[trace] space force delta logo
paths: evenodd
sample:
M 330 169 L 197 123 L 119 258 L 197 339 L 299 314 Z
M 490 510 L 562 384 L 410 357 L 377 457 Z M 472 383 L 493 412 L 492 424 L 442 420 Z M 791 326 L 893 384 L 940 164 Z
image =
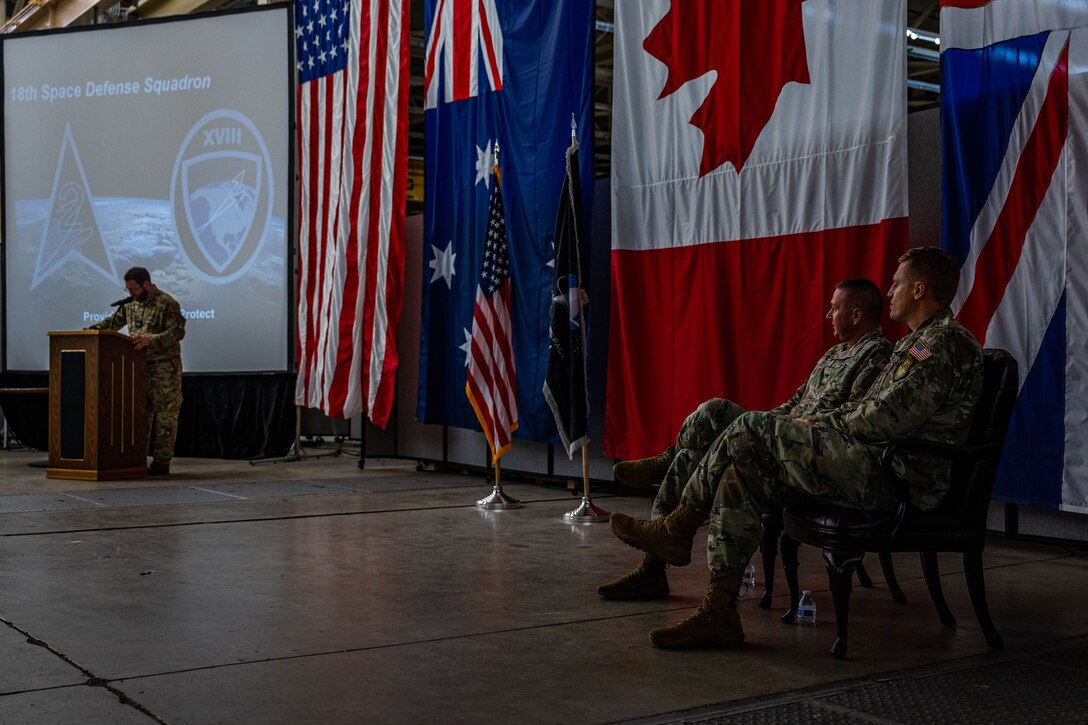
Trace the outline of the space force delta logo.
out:
M 232 281 L 242 275 L 257 256 L 262 245 L 272 216 L 274 189 L 271 160 L 263 139 L 252 122 L 244 115 L 233 110 L 221 109 L 207 114 L 192 127 L 182 143 L 172 174 L 170 202 L 181 253 L 198 276 L 208 282 L 220 284 Z

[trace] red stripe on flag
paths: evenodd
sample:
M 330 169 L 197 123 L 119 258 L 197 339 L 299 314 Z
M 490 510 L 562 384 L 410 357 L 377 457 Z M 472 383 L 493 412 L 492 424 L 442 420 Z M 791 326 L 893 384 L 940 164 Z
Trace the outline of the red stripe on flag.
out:
M 325 77 L 325 96 L 323 126 L 321 136 L 323 141 L 320 185 L 321 189 L 319 219 L 319 265 L 323 267 L 325 272 L 334 268 L 329 265 L 330 255 L 334 254 L 335 248 L 331 242 L 335 242 L 337 230 L 332 226 L 330 214 L 330 195 L 333 170 L 331 160 L 333 143 L 339 143 L 341 139 L 333 137 L 333 113 L 337 75 L 333 74 Z M 320 404 L 325 408 L 329 372 L 324 354 L 328 344 L 328 337 L 326 334 L 316 357 L 319 368 L 318 384 L 322 394 Z M 331 291 L 326 283 L 319 288 L 318 295 L 321 302 L 319 310 L 319 324 L 322 329 L 327 329 L 331 302 Z
M 801 385 L 817 360 L 836 340 L 824 316 L 836 283 L 850 277 L 867 277 L 886 290 L 907 240 L 907 218 L 897 218 L 870 225 L 830 229 L 820 232 L 647 251 L 613 251 L 610 336 L 604 449 L 610 456 L 631 459 L 659 453 L 672 443 L 681 423 L 696 406 L 711 397 L 726 397 L 751 410 L 766 410 L 783 402 Z M 884 323 L 893 340 L 903 326 Z
M 478 9 L 482 39 L 485 53 L 494 91 L 498 91 L 502 90 L 502 79 L 499 70 L 491 31 L 483 0 L 479 0 Z
M 359 212 L 362 193 L 374 185 L 368 183 L 373 167 L 366 168 L 363 163 L 367 133 L 373 126 L 373 116 L 366 116 L 366 102 L 375 75 L 381 76 L 383 55 L 375 54 L 377 66 L 372 71 L 369 60 L 369 47 L 375 23 L 369 12 L 371 5 L 364 3 L 360 8 L 360 51 L 357 86 L 354 90 L 355 126 L 351 131 L 353 182 L 351 192 L 351 219 L 347 234 L 345 256 L 345 272 L 340 312 L 337 326 L 329 331 L 338 337 L 337 356 L 328 388 L 328 411 L 330 416 L 343 418 L 351 377 L 352 362 L 361 353 L 354 338 L 357 327 L 357 307 L 359 291 Z M 371 239 L 369 228 L 366 239 Z
M 453 58 L 454 65 L 452 82 L 454 90 L 453 100 L 461 100 L 469 97 L 471 92 L 470 76 L 471 72 L 471 64 L 476 59 L 471 50 L 473 28 L 472 23 L 472 5 L 475 0 L 453 0 L 453 35 L 449 40 L 453 45 Z M 448 84 L 451 79 L 445 79 Z
M 318 216 L 319 208 L 316 202 L 320 179 L 319 140 L 322 134 L 320 119 L 322 107 L 320 101 L 319 82 L 313 82 L 309 84 L 310 106 L 309 131 L 309 156 L 306 171 L 309 193 L 306 203 L 308 207 L 302 211 L 307 214 L 309 221 L 309 236 L 308 245 L 310 257 L 306 260 L 309 276 L 309 284 L 305 293 L 309 302 L 308 313 L 306 346 L 307 358 L 304 362 L 307 390 L 314 384 L 313 373 L 314 357 L 317 346 L 319 307 L 316 292 L 321 266 L 320 240 L 318 226 Z
M 993 229 L 976 262 L 975 282 L 956 319 L 973 333 L 983 345 L 987 330 L 1021 257 L 1024 241 L 1048 190 L 1064 146 L 1068 131 L 1068 41 L 1051 75 L 1043 104 L 1031 135 L 1020 156 L 1008 195 Z
M 977 9 L 989 4 L 994 0 L 941 0 L 941 7 L 946 8 L 951 7 L 969 9 Z
M 493 453 L 493 460 L 498 460 L 511 446 L 511 433 L 518 428 L 516 408 L 516 379 L 511 340 L 510 317 L 510 283 L 507 279 L 489 300 L 478 287 L 470 349 L 470 360 L 466 391 Z
M 406 253 L 405 226 L 407 175 L 407 113 L 398 113 L 396 123 L 397 142 L 395 154 L 395 163 L 388 258 L 385 280 L 385 298 L 387 310 L 387 323 L 385 352 L 381 364 L 381 375 L 376 389 L 370 415 L 371 421 L 381 428 L 385 428 L 391 409 L 394 390 L 395 372 L 398 366 L 397 343 L 397 331 L 401 315 L 403 292 L 403 273 Z M 398 108 L 407 108 L 410 72 L 409 54 L 403 51 L 400 55 L 400 65 L 398 95 Z M 401 9 L 400 38 L 400 48 L 405 49 L 409 45 L 410 5 L 404 2 Z
M 360 378 L 366 397 L 365 405 L 369 404 L 370 369 L 373 363 L 374 324 L 378 306 L 385 307 L 384 288 L 377 285 L 377 274 L 380 258 L 385 253 L 380 245 L 382 230 L 382 203 L 383 185 L 372 185 L 369 190 L 369 224 L 365 274 L 365 293 L 362 312 L 362 336 L 360 346 L 363 356 L 360 371 Z M 386 75 L 383 64 L 383 72 L 376 74 L 372 119 L 373 127 L 370 166 L 374 169 L 381 169 L 384 164 Z M 388 23 L 386 18 L 378 28 L 376 58 L 386 58 L 388 51 Z M 387 0 L 380 0 L 382 18 L 388 17 Z
M 489 301 L 484 297 L 482 291 L 478 290 L 476 304 L 474 311 L 474 322 L 470 348 L 471 360 L 467 384 L 470 401 L 474 408 L 490 448 L 499 455 L 504 443 L 496 422 L 495 370 L 494 337 L 491 325 L 492 312 Z
M 349 209 L 349 219 L 345 224 L 347 229 L 341 229 L 339 217 L 335 228 L 338 244 L 344 245 L 343 272 L 344 279 L 340 292 L 339 324 L 335 327 L 329 322 L 330 329 L 326 345 L 336 336 L 336 359 L 328 380 L 326 410 L 331 417 L 345 418 L 345 393 L 350 377 L 350 362 L 356 351 L 352 336 L 354 326 L 355 308 L 358 286 L 358 242 L 356 237 L 358 220 L 358 201 L 361 187 L 365 185 L 365 172 L 360 163 L 361 150 L 366 126 L 357 115 L 354 129 L 342 128 L 342 134 L 345 139 L 350 135 L 352 139 L 350 160 L 341 156 L 341 175 L 344 164 L 350 164 L 351 172 L 348 189 L 341 189 L 341 194 L 350 194 Z M 348 101 L 353 102 L 356 107 L 356 115 L 360 112 L 361 99 L 365 99 L 367 79 L 364 59 L 360 72 L 356 89 L 348 89 L 345 82 L 343 107 L 346 116 Z M 361 41 L 365 46 L 366 40 L 365 35 Z M 337 249 L 336 260 L 341 259 Z
M 516 392 L 513 385 L 513 377 L 514 364 L 512 358 L 512 325 L 510 317 L 510 285 L 508 281 L 498 292 L 497 297 L 501 298 L 501 304 L 495 303 L 493 307 L 493 315 L 495 322 L 495 340 L 491 352 L 496 359 L 496 378 L 498 382 L 497 388 L 504 410 L 511 411 L 516 409 Z
M 297 166 L 300 171 L 299 196 L 299 218 L 301 224 L 303 218 L 301 214 L 305 209 L 307 189 L 306 172 L 306 165 L 303 158 L 304 150 L 301 142 L 296 145 Z M 296 324 L 295 361 L 302 361 L 303 340 L 308 332 L 308 324 L 303 324 L 303 320 L 299 319 Z M 304 128 L 303 111 L 303 100 L 306 90 L 299 86 L 296 90 L 296 126 L 299 130 Z M 300 297 L 299 304 L 303 304 L 302 298 L 304 271 L 304 265 L 301 260 L 308 257 L 301 257 L 296 267 L 296 280 L 295 289 Z M 300 247 L 304 244 L 300 233 Z M 300 373 L 305 374 L 300 364 Z M 303 250 L 300 248 L 299 253 L 303 255 Z
M 426 60 L 424 89 L 430 88 L 435 73 L 436 61 L 440 44 L 439 40 L 442 35 L 442 21 L 444 4 L 448 0 L 439 0 L 435 10 L 435 14 L 434 27 L 431 38 L 431 44 Z

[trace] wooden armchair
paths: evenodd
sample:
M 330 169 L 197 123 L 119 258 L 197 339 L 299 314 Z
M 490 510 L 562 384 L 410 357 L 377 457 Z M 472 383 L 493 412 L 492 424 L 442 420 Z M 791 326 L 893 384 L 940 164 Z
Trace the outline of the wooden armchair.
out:
M 764 590 L 757 604 L 764 609 L 771 609 L 774 593 L 775 562 L 779 551 L 781 551 L 782 567 L 790 596 L 789 607 L 780 617 L 783 623 L 794 624 L 796 620 L 796 611 L 800 597 L 800 590 L 797 574 L 799 563 L 798 553 L 801 543 L 784 532 L 782 510 L 772 512 L 764 512 L 761 516 L 762 533 L 761 554 L 763 568 Z M 886 584 L 894 601 L 900 604 L 906 604 L 906 597 L 896 579 L 890 552 L 881 551 L 879 557 Z M 856 572 L 859 584 L 864 588 L 874 588 L 873 582 L 862 561 L 857 563 Z
M 851 577 L 866 552 L 919 552 L 926 584 L 942 624 L 953 627 L 956 621 L 945 601 L 940 583 L 937 552 L 962 552 L 968 590 L 977 619 L 990 647 L 1002 649 L 1003 641 L 993 625 L 986 600 L 982 561 L 986 535 L 986 519 L 998 463 L 1019 387 L 1016 360 L 1003 350 L 983 350 L 984 385 L 973 416 L 968 442 L 962 447 L 918 440 L 897 441 L 885 448 L 882 459 L 885 476 L 896 485 L 900 500 L 897 510 L 865 511 L 823 504 L 809 503 L 787 507 L 783 515 L 786 533 L 799 541 L 821 548 L 830 580 L 836 616 L 837 638 L 830 654 L 840 659 L 846 656 Z M 891 464 L 898 452 L 916 451 L 948 458 L 952 463 L 951 487 L 936 509 L 924 512 L 910 505 L 909 486 L 896 475 Z

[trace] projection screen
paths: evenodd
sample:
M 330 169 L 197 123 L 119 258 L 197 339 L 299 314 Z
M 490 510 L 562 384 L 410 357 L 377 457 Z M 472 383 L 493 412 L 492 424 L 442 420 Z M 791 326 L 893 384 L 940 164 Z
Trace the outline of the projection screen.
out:
M 3 37 L 3 137 L 5 369 L 32 372 L 48 368 L 47 330 L 79 330 L 115 311 L 109 304 L 126 296 L 121 277 L 130 266 L 147 267 L 155 284 L 178 300 L 187 319 L 182 351 L 185 372 L 283 371 L 290 368 L 290 246 L 292 78 L 290 9 L 283 5 L 236 13 Z

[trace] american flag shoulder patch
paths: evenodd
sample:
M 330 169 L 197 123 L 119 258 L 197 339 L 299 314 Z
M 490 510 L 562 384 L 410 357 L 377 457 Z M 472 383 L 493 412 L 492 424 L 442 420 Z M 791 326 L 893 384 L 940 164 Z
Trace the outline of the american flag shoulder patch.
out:
M 910 348 L 909 353 L 916 361 L 920 362 L 925 360 L 932 356 L 931 350 L 922 342 L 918 342 Z

